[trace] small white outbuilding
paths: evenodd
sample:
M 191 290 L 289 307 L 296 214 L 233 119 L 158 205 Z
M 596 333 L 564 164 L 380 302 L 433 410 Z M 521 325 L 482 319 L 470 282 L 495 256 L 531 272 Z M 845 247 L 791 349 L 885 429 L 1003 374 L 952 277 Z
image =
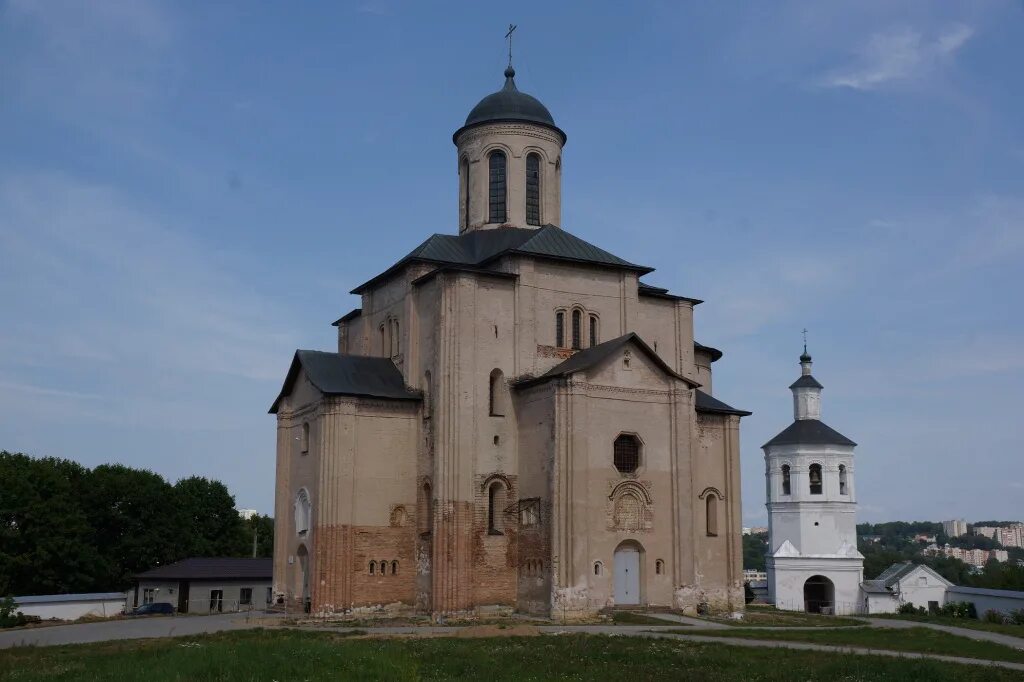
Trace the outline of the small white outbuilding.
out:
M 106 593 L 91 593 L 21 596 L 14 597 L 17 610 L 27 616 L 34 616 L 42 619 L 73 620 L 88 616 L 95 617 L 107 617 L 119 615 L 124 611 L 127 597 L 126 592 L 110 592 Z

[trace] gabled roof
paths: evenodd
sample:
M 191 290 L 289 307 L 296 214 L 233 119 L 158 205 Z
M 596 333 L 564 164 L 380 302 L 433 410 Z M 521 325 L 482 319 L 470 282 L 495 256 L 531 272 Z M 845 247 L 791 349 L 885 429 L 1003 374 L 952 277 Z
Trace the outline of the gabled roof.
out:
M 696 388 L 699 384 L 677 373 L 635 333 L 632 332 L 578 352 L 541 376 L 521 381 L 518 385 L 525 386 L 540 383 L 553 378 L 561 377 L 590 368 L 602 362 L 630 343 L 635 343 L 642 352 L 663 371 L 673 377 L 685 382 L 692 388 Z
M 882 572 L 874 581 L 880 583 L 887 588 L 891 588 L 904 578 L 919 569 L 930 574 L 948 586 L 952 586 L 952 583 L 936 571 L 925 564 L 917 564 L 907 561 L 906 562 L 894 563 Z
M 794 382 L 794 383 L 790 385 L 789 389 L 798 388 L 804 388 L 808 387 L 822 389 L 824 388 L 812 375 L 803 375 Z
M 297 350 L 280 393 L 269 410 L 271 414 L 276 413 L 281 400 L 291 392 L 300 369 L 304 370 L 309 380 L 318 390 L 327 395 L 347 395 L 402 400 L 421 400 L 421 393 L 407 388 L 401 373 L 389 358 L 351 355 L 309 350 Z
M 152 579 L 190 580 L 271 579 L 273 572 L 271 558 L 216 558 L 192 557 L 165 566 L 161 566 L 142 573 L 136 574 L 134 578 L 143 580 Z
M 652 268 L 631 263 L 612 254 L 556 226 L 546 225 L 538 229 L 504 228 L 476 230 L 460 235 L 434 234 L 386 271 L 353 289 L 351 293 L 358 294 L 379 280 L 396 272 L 406 265 L 413 262 L 467 266 L 482 268 L 504 255 L 517 254 L 549 259 L 592 264 L 635 271 L 641 274 L 652 272 Z
M 697 412 L 726 414 L 730 414 L 742 416 L 748 416 L 752 414 L 751 412 L 734 408 L 706 393 L 698 389 L 695 391 L 695 408 Z
M 861 583 L 861 588 L 865 593 L 874 594 L 891 594 L 891 593 L 883 581 L 875 579 L 877 580 L 866 580 Z
M 784 445 L 830 445 L 855 446 L 857 444 L 817 419 L 803 419 L 796 421 L 761 447 Z

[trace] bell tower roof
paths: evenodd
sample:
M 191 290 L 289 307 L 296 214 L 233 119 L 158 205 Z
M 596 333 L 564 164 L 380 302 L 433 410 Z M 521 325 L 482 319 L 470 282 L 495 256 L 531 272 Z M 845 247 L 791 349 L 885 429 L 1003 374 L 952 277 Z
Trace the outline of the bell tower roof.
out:
M 463 126 L 454 134 L 453 139 L 468 128 L 491 122 L 525 122 L 539 124 L 555 131 L 561 136 L 563 145 L 567 139 L 564 132 L 556 126 L 553 117 L 547 107 L 536 98 L 519 90 L 515 82 L 515 69 L 510 65 L 504 70 L 505 84 L 500 90 L 486 96 L 477 103 L 469 113 Z

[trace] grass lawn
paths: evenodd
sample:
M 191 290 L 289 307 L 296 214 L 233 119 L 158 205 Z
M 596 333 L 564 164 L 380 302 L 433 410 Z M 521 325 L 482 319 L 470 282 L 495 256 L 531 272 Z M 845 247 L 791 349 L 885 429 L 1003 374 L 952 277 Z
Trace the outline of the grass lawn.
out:
M 596 680 L 720 680 L 729 681 L 824 680 L 982 681 L 1020 680 L 1020 672 L 926 661 L 796 651 L 755 649 L 644 638 L 573 635 L 497 638 L 348 639 L 320 632 L 254 630 L 194 637 L 41 648 L 26 648 L 0 651 L 0 680 L 34 681 L 39 680 L 145 680 L 149 682 L 197 680 L 233 681 L 308 680 L 543 680 L 555 679 Z
M 741 637 L 751 639 L 797 641 L 823 644 L 872 648 L 1016 662 L 1024 663 L 1024 651 L 991 642 L 975 640 L 927 628 L 914 628 L 905 629 L 862 628 L 829 630 L 767 630 L 757 629 L 703 630 L 697 629 L 679 630 L 677 634 L 696 634 L 721 637 Z
M 764 626 L 783 627 L 806 627 L 810 626 L 831 627 L 866 625 L 866 621 L 846 617 L 821 615 L 801 612 L 777 610 L 773 607 L 755 606 L 747 606 L 743 620 L 734 620 L 721 616 L 709 616 L 703 618 L 716 622 L 738 627 Z
M 926 615 L 926 616 L 903 614 L 878 614 L 870 617 L 905 620 L 938 624 L 978 630 L 982 630 L 1024 638 L 1024 625 L 1014 625 L 991 623 L 975 619 L 943 617 Z

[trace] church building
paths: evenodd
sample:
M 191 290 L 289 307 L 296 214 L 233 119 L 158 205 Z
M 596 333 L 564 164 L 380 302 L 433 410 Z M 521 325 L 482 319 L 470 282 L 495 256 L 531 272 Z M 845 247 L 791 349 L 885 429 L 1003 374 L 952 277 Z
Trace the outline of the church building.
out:
M 769 599 L 778 609 L 837 614 L 860 613 L 862 600 L 863 557 L 857 549 L 856 520 L 856 491 L 854 481 L 854 442 L 821 421 L 821 384 L 811 375 L 812 359 L 805 346 L 800 359 L 801 375 L 790 387 L 793 395 L 794 422 L 764 445 L 769 533 L 769 552 L 766 559 Z
M 579 618 L 609 606 L 654 605 L 687 609 L 743 609 L 739 447 L 740 417 L 749 414 L 712 397 L 712 365 L 723 353 L 693 340 L 693 316 L 700 301 L 642 281 L 652 268 L 627 261 L 561 228 L 561 184 L 566 136 L 543 103 L 519 90 L 510 64 L 502 89 L 481 99 L 454 134 L 458 229 L 428 237 L 400 259 L 352 291 L 362 304 L 338 319 L 336 351 L 297 350 L 271 411 L 277 418 L 274 589 L 277 597 L 316 613 L 380 610 L 446 614 L 512 611 Z

